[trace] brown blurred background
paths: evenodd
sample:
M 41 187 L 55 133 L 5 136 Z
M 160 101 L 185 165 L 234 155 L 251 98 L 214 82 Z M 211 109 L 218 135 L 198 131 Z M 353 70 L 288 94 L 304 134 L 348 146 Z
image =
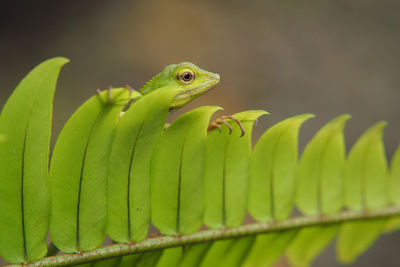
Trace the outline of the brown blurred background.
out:
M 306 123 L 302 129 L 300 139 L 301 148 L 325 122 L 342 113 L 349 113 L 353 116 L 346 129 L 346 138 L 349 148 L 365 129 L 381 119 L 389 122 L 384 138 L 389 159 L 400 142 L 400 34 L 400 4 L 397 0 L 387 1 L 370 0 L 298 1 L 225 0 L 221 1 L 159 1 L 155 0 L 141 1 L 49 1 L 2 1 L 0 9 L 0 107 L 4 103 L 21 78 L 36 65 L 45 59 L 56 56 L 66 56 L 72 61 L 62 71 L 55 98 L 54 133 L 53 142 L 71 113 L 98 89 L 128 84 L 137 89 L 168 64 L 183 61 L 191 61 L 205 69 L 219 73 L 222 77 L 221 85 L 173 116 L 201 105 L 219 105 L 225 108 L 224 113 L 234 113 L 248 109 L 265 109 L 272 114 L 261 119 L 255 132 L 255 138 L 273 124 L 287 117 L 306 112 L 315 113 L 317 117 Z M 352 266 L 400 266 L 400 232 L 380 238 L 368 253 L 359 258 Z M 339 266 L 334 259 L 334 251 L 332 246 L 315 261 L 315 266 Z M 278 265 L 286 266 L 284 262 Z

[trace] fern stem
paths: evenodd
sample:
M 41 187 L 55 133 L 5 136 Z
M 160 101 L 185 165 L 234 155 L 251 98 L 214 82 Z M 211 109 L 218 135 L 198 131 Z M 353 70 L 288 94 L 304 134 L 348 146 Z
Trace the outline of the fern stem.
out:
M 393 216 L 400 216 L 400 206 L 393 206 L 378 210 L 370 211 L 345 211 L 337 214 L 322 216 L 304 216 L 294 217 L 283 221 L 264 223 L 256 223 L 246 224 L 238 227 L 215 230 L 204 230 L 193 234 L 178 236 L 162 236 L 150 238 L 140 242 L 124 244 L 115 244 L 99 248 L 91 251 L 78 254 L 63 254 L 44 258 L 36 262 L 30 263 L 24 266 L 67 266 L 85 263 L 138 253 L 167 248 L 209 242 L 219 240 L 248 236 L 252 235 L 272 232 L 289 230 L 306 227 L 320 225 L 327 225 L 345 222 L 361 220 L 369 220 L 392 217 Z M 21 265 L 11 265 L 14 266 L 23 266 Z

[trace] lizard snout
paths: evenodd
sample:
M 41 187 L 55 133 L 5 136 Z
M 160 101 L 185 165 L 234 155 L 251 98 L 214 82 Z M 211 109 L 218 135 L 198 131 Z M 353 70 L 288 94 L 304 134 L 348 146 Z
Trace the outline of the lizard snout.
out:
M 209 75 L 209 77 L 210 79 L 219 81 L 220 79 L 220 75 L 215 73 L 213 73 Z

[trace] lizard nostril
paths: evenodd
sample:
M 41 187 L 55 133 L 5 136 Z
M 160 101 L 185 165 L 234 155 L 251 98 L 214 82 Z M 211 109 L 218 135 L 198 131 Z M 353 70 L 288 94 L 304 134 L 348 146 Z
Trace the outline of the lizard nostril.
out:
M 221 79 L 219 78 L 221 77 L 217 74 L 210 74 L 210 79 L 217 80 Z

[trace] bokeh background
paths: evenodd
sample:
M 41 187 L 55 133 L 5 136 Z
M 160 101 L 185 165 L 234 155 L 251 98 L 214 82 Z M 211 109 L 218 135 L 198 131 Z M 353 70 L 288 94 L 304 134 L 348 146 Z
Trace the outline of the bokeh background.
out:
M 384 138 L 389 159 L 400 142 L 400 33 L 400 1 L 359 0 L 269 1 L 256 0 L 190 1 L 169 0 L 125 1 L 121 0 L 107 1 L 12 1 L 2 0 L 0 10 L 0 107 L 4 103 L 21 78 L 36 65 L 45 59 L 56 56 L 67 56 L 71 61 L 62 71 L 55 98 L 53 143 L 64 124 L 75 109 L 94 93 L 95 89 L 128 84 L 137 88 L 160 71 L 166 64 L 191 61 L 205 69 L 219 73 L 222 77 L 220 86 L 172 116 L 172 118 L 188 110 L 201 105 L 220 105 L 226 109 L 218 115 L 233 113 L 248 109 L 265 109 L 272 114 L 260 120 L 254 135 L 256 139 L 268 127 L 287 117 L 306 112 L 314 113 L 317 117 L 303 125 L 300 137 L 300 148 L 304 147 L 306 143 L 324 123 L 342 113 L 349 113 L 353 116 L 346 129 L 346 141 L 349 148 L 365 129 L 381 119 L 389 122 Z M 400 232 L 383 237 L 351 266 L 400 266 L 400 258 L 398 251 L 400 244 Z M 315 261 L 315 266 L 339 266 L 334 257 L 333 244 Z M 276 266 L 287 266 L 286 261 L 280 261 Z

